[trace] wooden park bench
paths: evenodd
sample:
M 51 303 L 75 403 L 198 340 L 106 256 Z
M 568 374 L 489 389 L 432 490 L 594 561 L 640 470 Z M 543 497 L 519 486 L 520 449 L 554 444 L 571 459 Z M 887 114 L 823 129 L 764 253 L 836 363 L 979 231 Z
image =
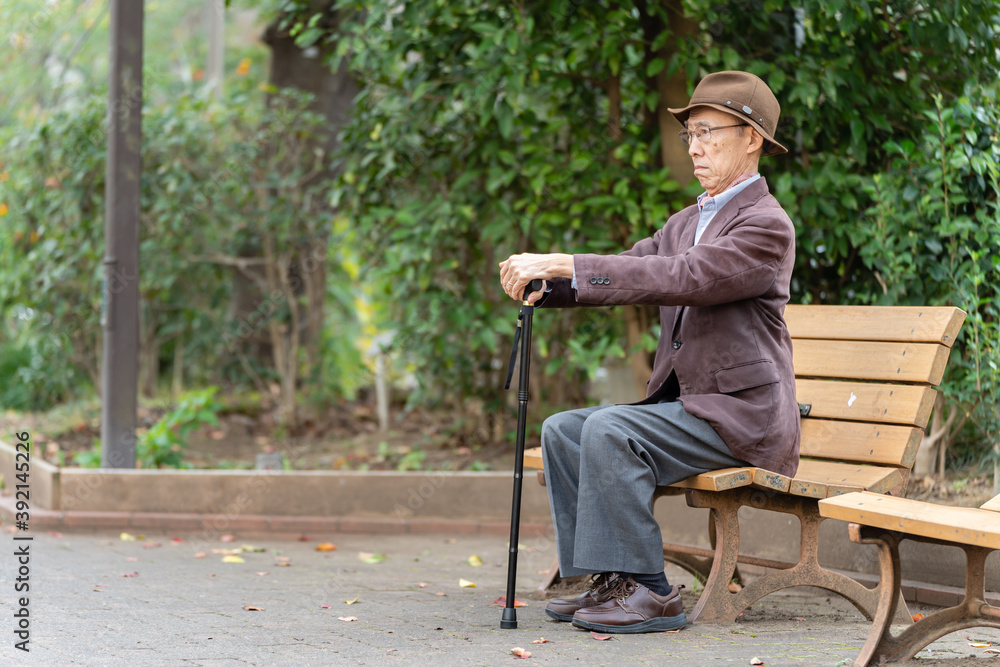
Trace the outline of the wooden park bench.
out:
M 900 662 L 908 660 L 929 643 L 951 632 L 977 626 L 1000 628 L 1000 608 L 985 602 L 985 562 L 989 554 L 1000 547 L 1000 495 L 978 508 L 941 506 L 915 500 L 862 492 L 856 492 L 819 501 L 820 516 L 852 522 L 848 531 L 853 542 L 878 546 L 880 577 L 877 608 L 872 629 L 854 665 L 860 667 L 885 661 Z M 897 612 L 901 578 L 898 544 L 904 539 L 963 548 L 966 555 L 966 585 L 964 599 L 957 605 L 937 611 L 916 621 L 896 637 L 891 636 L 890 625 Z
M 819 527 L 824 518 L 819 514 L 818 500 L 855 491 L 902 496 L 937 393 L 933 387 L 939 383 L 966 313 L 953 307 L 787 306 L 784 316 L 792 337 L 797 399 L 802 409 L 800 463 L 796 475 L 790 478 L 756 467 L 729 468 L 705 473 L 659 489 L 656 496 L 685 493 L 688 506 L 710 509 L 709 527 L 712 549 L 664 543 L 664 558 L 705 579 L 704 591 L 688 619 L 706 622 L 731 622 L 752 603 L 773 592 L 795 586 L 816 586 L 838 593 L 850 601 L 869 619 L 875 618 L 880 593 L 844 575 L 818 565 Z M 798 563 L 789 563 L 739 554 L 739 508 L 745 506 L 790 514 L 799 517 L 801 542 Z M 729 585 L 738 574 L 738 562 L 766 567 L 766 574 L 733 593 Z M 524 465 L 542 469 L 541 447 L 525 451 Z M 552 584 L 559 568 L 554 567 L 544 589 Z

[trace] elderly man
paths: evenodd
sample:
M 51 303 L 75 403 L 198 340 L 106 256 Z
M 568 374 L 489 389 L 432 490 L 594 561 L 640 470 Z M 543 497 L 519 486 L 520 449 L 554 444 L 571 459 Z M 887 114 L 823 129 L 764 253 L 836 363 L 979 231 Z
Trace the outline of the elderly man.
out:
M 679 133 L 694 164 L 694 174 L 705 190 L 695 204 L 670 217 L 662 228 L 621 255 L 519 254 L 500 263 L 504 292 L 519 301 L 532 278 L 547 279 L 547 288 L 528 297 L 542 307 L 648 304 L 660 307 L 661 334 L 646 398 L 636 404 L 593 407 L 556 414 L 544 421 L 542 432 L 543 459 L 562 576 L 593 574 L 590 589 L 578 598 L 549 601 L 547 615 L 589 630 L 625 633 L 656 632 L 684 627 L 686 619 L 677 586 L 669 586 L 664 573 L 661 534 L 652 512 L 654 489 L 709 470 L 750 464 L 792 476 L 798 466 L 799 428 L 790 338 L 783 317 L 794 260 L 794 227 L 758 172 L 758 158 L 787 152 L 773 137 L 781 108 L 766 83 L 750 73 L 729 71 L 707 75 L 696 88 L 688 106 L 670 110 L 685 129 Z

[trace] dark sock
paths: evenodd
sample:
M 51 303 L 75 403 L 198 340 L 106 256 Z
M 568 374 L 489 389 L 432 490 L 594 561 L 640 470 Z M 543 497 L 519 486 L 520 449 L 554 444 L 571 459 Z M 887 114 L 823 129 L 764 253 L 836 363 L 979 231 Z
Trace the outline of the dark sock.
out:
M 637 583 L 644 585 L 652 592 L 662 596 L 668 595 L 671 589 L 664 572 L 656 574 L 644 574 L 632 573 L 622 576 L 629 576 Z

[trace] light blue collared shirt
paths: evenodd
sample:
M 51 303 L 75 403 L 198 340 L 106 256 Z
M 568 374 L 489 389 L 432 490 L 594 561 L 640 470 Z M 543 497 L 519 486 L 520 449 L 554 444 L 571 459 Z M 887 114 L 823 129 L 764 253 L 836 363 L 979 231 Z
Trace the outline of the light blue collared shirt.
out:
M 744 189 L 761 177 L 759 173 L 711 198 L 706 191 L 697 197 L 700 212 L 694 242 L 697 245 L 705 229 L 718 212 L 731 200 Z

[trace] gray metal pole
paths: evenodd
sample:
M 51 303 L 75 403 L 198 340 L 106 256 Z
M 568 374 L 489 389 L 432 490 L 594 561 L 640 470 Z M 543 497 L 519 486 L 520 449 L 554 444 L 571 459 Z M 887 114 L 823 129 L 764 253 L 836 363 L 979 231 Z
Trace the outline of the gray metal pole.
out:
M 135 437 L 138 379 L 138 311 L 139 227 L 141 169 L 141 138 L 143 35 L 143 0 L 111 0 L 109 105 L 107 119 L 107 148 L 105 246 L 102 322 L 104 332 L 102 366 L 102 415 L 101 434 L 103 467 L 135 468 Z
M 225 7 L 225 0 L 207 0 L 206 9 L 208 16 L 209 47 L 206 78 L 215 100 L 221 100 L 223 89 L 224 63 Z

